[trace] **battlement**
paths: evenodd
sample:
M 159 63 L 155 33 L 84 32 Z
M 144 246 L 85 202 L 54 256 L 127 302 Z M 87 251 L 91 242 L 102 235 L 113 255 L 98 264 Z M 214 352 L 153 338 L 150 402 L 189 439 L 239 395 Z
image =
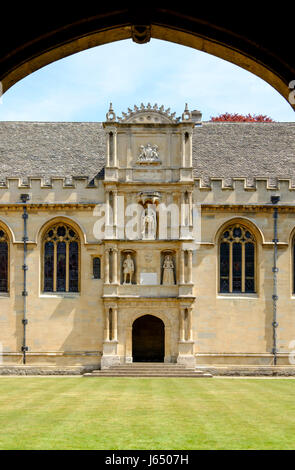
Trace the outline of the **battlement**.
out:
M 191 173 L 185 174 L 183 169 L 181 179 L 179 170 L 175 171 L 165 170 L 167 176 L 163 179 L 157 168 L 148 170 L 148 175 L 144 169 L 138 169 L 134 172 L 124 169 L 119 170 L 107 169 L 106 180 L 98 179 L 92 179 L 86 176 L 62 177 L 31 177 L 23 178 L 9 177 L 0 183 L 0 203 L 20 203 L 20 194 L 26 192 L 30 194 L 32 202 L 41 203 L 80 203 L 91 203 L 103 201 L 106 188 L 105 183 L 118 185 L 122 183 L 129 185 L 147 184 L 151 187 L 166 184 L 193 184 L 196 192 L 196 202 L 201 201 L 214 204 L 218 202 L 222 203 L 226 201 L 230 203 L 239 202 L 247 203 L 254 202 L 264 203 L 269 201 L 270 193 L 280 193 L 287 204 L 295 204 L 295 178 L 271 178 L 267 177 L 253 178 L 242 177 L 234 178 L 197 178 L 191 179 Z M 154 176 L 148 179 L 147 175 Z
M 230 190 L 234 191 L 237 187 L 241 188 L 242 186 L 245 191 L 257 191 L 262 188 L 271 191 L 275 190 L 279 190 L 283 187 L 284 189 L 288 188 L 288 190 L 293 191 L 295 190 L 295 178 L 287 178 L 265 177 L 254 178 L 250 177 L 224 178 L 201 178 L 195 177 L 194 179 L 196 183 L 197 189 L 211 191 L 217 187 L 223 190 Z
M 75 189 L 83 187 L 89 189 L 98 188 L 98 179 L 85 176 L 78 176 L 56 177 L 41 177 L 29 176 L 27 177 L 6 177 L 4 180 L 0 181 L 0 189 L 14 189 L 18 188 L 20 189 L 36 187 L 43 188 L 48 188 L 53 189 L 56 187 L 66 189 L 71 188 Z

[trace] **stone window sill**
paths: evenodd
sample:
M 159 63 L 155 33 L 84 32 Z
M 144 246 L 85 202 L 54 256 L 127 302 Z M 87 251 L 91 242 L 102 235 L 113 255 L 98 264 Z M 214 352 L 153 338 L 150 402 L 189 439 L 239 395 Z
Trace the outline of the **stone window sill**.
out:
M 104 285 L 109 286 L 132 287 L 137 287 L 135 286 L 146 287 L 172 287 L 187 286 L 191 286 L 195 284 L 170 284 L 172 285 L 164 284 L 139 284 L 141 283 L 131 284 L 127 283 L 125 284 L 117 283 L 119 284 L 114 284 L 108 283 L 110 284 L 105 283 Z
M 80 293 L 72 292 L 51 292 L 53 293 L 47 292 L 49 293 L 42 293 L 40 294 L 40 298 L 70 298 L 68 299 L 76 298 L 80 297 Z
M 235 299 L 233 300 L 242 299 L 258 299 L 259 297 L 257 293 L 236 293 L 238 294 L 230 293 L 223 293 L 225 294 L 220 293 L 217 295 L 217 299 Z
M 10 297 L 10 296 L 9 292 L 0 292 L 0 298 L 6 298 Z

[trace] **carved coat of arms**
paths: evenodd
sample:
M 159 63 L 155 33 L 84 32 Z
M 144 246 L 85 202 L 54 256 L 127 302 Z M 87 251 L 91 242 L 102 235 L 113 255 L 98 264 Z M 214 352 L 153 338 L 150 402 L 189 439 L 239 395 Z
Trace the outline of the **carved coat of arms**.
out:
M 157 145 L 152 145 L 148 143 L 147 145 L 141 145 L 140 148 L 140 152 L 137 163 L 160 163 L 158 147 Z

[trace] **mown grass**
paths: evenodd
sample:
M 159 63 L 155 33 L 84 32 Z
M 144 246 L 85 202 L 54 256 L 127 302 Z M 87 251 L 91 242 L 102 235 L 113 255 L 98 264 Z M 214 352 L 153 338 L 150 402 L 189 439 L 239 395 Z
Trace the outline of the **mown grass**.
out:
M 1 377 L 0 382 L 0 449 L 150 449 L 169 449 L 173 450 L 188 449 L 295 449 L 295 402 L 294 397 L 295 381 L 286 379 L 194 379 L 154 378 L 148 379 L 120 378 L 44 378 L 24 378 Z

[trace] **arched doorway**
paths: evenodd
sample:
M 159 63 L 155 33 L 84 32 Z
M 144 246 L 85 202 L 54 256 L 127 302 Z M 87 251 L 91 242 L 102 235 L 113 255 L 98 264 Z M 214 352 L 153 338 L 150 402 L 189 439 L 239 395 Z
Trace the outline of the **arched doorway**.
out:
M 152 315 L 144 315 L 134 321 L 132 329 L 132 350 L 133 362 L 164 362 L 165 346 L 165 327 L 162 320 Z

